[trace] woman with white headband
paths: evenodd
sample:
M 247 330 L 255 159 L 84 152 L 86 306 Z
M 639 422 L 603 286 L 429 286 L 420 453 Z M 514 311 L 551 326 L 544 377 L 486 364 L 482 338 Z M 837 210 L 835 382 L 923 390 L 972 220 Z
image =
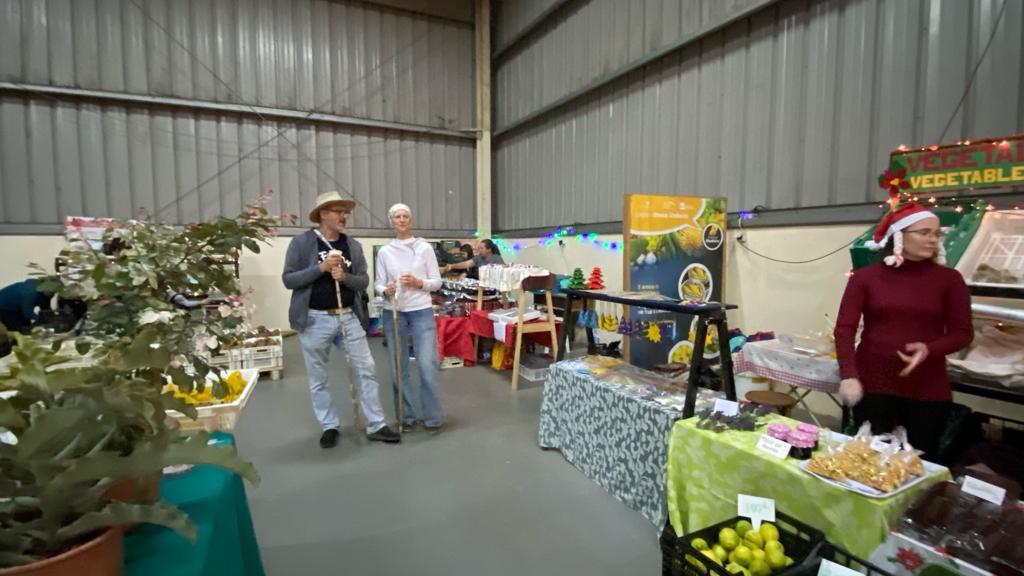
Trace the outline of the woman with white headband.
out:
M 411 210 L 407 205 L 399 203 L 389 208 L 388 217 L 396 233 L 396 238 L 380 249 L 376 259 L 375 286 L 377 292 L 385 297 L 385 312 L 381 314 L 384 330 L 390 349 L 399 353 L 401 360 L 403 418 L 402 431 L 411 431 L 420 421 L 428 432 L 435 433 L 440 431 L 445 419 L 441 403 L 438 382 L 440 367 L 438 355 L 437 332 L 430 293 L 440 289 L 442 283 L 434 250 L 428 242 L 413 235 Z M 408 338 L 411 332 L 419 378 L 418 394 L 413 397 L 409 366 Z M 393 308 L 396 304 L 398 311 L 399 343 L 394 342 Z M 394 365 L 391 361 L 396 410 L 399 401 Z
M 946 370 L 945 356 L 968 346 L 973 337 L 969 290 L 957 270 L 944 266 L 943 234 L 938 217 L 918 204 L 909 203 L 891 212 L 878 224 L 872 240 L 866 244 L 871 250 L 889 250 L 882 262 L 856 270 L 850 278 L 842 299 L 835 330 L 836 347 L 841 376 L 840 393 L 848 406 L 852 406 L 855 424 L 870 422 L 874 433 L 885 433 L 897 426 L 906 427 L 910 443 L 936 462 L 940 458 L 939 443 L 951 408 L 952 390 Z M 862 317 L 863 325 L 859 346 L 853 347 Z

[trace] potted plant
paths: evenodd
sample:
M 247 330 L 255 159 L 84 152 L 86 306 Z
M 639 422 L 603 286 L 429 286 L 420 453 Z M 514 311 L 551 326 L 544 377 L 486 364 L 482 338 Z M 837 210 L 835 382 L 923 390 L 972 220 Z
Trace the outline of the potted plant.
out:
M 164 427 L 162 415 L 153 409 L 161 403 L 147 386 L 140 386 L 131 371 L 103 365 L 75 368 L 58 367 L 69 359 L 31 336 L 16 335 L 17 365 L 0 382 L 0 468 L 0 563 L 0 574 L 78 574 L 86 564 L 98 574 L 118 574 L 122 563 L 120 526 L 144 522 L 167 526 L 194 540 L 197 529 L 181 510 L 162 502 L 144 504 L 112 501 L 105 494 L 119 478 L 145 476 L 171 465 L 205 463 L 227 468 L 254 482 L 258 479 L 252 465 L 239 459 L 233 446 L 209 446 L 207 434 L 183 435 Z
M 244 248 L 259 252 L 259 244 L 273 236 L 277 221 L 267 213 L 264 196 L 236 217 L 177 227 L 134 221 L 117 222 L 103 236 L 103 250 L 80 240 L 62 255 L 66 264 L 57 276 L 46 277 L 44 289 L 85 304 L 85 321 L 71 334 L 16 336 L 16 363 L 8 376 L 0 377 L 0 575 L 17 573 L 48 574 L 66 564 L 80 566 L 89 562 L 110 562 L 110 574 L 120 573 L 120 527 L 143 522 L 162 524 L 194 539 L 196 528 L 181 511 L 165 503 L 111 500 L 110 489 L 126 479 L 150 478 L 156 483 L 165 466 L 206 463 L 225 467 L 254 482 L 258 478 L 251 465 L 239 459 L 233 447 L 208 446 L 206 434 L 183 435 L 165 425 L 167 411 L 173 409 L 195 418 L 194 408 L 164 389 L 169 379 L 182 391 L 202 390 L 211 371 L 203 353 L 244 329 L 245 307 L 233 272 L 218 264 L 236 259 Z M 176 305 L 176 294 L 190 300 L 207 298 L 211 294 L 223 294 L 212 315 L 208 308 Z M 69 366 L 68 347 L 90 358 L 86 365 Z M 214 378 L 213 396 L 223 397 L 226 391 L 220 378 Z

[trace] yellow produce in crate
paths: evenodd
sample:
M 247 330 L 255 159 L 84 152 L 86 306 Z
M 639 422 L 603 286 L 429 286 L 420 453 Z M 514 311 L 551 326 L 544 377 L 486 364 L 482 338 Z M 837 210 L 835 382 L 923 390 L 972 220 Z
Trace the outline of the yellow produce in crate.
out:
M 224 397 L 218 398 L 213 396 L 213 385 L 206 385 L 202 391 L 195 389 L 188 393 L 184 393 L 174 384 L 169 384 L 164 390 L 171 392 L 177 398 L 183 399 L 187 403 L 195 405 L 228 403 L 232 402 L 238 398 L 246 386 L 246 380 L 238 370 L 232 372 L 222 380 L 228 392 Z

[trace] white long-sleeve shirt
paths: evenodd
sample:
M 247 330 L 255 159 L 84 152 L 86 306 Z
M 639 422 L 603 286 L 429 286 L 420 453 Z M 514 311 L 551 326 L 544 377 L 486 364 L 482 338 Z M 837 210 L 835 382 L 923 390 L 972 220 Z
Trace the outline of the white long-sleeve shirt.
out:
M 395 239 L 380 249 L 376 261 L 375 289 L 378 294 L 384 295 L 388 283 L 394 281 L 397 287 L 398 310 L 404 312 L 421 310 L 432 306 L 430 293 L 441 288 L 442 282 L 435 254 L 432 246 L 420 237 L 404 240 Z M 399 279 L 404 273 L 409 273 L 423 281 L 423 288 L 417 288 L 402 285 Z M 392 310 L 391 299 L 385 296 L 385 309 Z

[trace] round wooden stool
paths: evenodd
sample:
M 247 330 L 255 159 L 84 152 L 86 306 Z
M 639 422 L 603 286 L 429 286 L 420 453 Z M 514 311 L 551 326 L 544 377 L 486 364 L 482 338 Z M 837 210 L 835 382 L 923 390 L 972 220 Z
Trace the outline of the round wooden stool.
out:
M 769 406 L 775 408 L 782 416 L 789 416 L 791 410 L 797 403 L 797 399 L 787 394 L 773 391 L 751 391 L 746 394 L 746 400 L 760 406 L 761 405 Z

